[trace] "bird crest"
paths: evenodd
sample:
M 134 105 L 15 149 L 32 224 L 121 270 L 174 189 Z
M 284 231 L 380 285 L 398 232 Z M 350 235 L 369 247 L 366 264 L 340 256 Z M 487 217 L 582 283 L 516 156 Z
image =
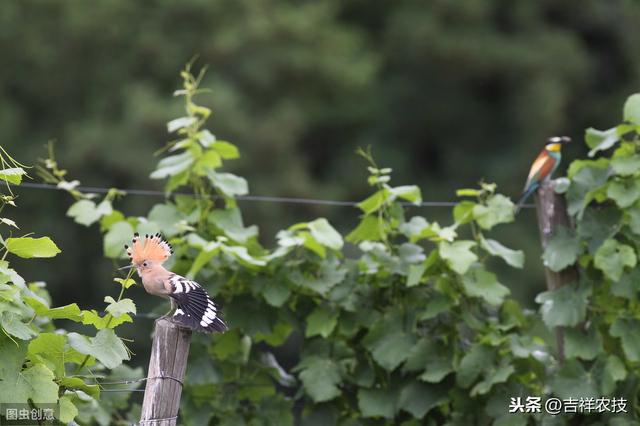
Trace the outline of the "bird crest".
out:
M 170 257 L 173 252 L 171 245 L 159 233 L 149 236 L 148 234 L 143 238 L 140 237 L 138 233 L 135 233 L 132 242 L 132 246 L 125 245 L 126 252 L 133 264 L 139 264 L 145 261 L 150 261 L 162 263 L 166 261 Z

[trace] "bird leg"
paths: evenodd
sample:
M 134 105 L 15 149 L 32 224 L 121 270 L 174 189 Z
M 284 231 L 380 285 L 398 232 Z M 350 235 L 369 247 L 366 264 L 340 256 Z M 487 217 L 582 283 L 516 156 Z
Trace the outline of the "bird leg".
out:
M 171 319 L 174 313 L 177 308 L 177 305 L 173 298 L 169 298 L 170 302 L 170 310 L 160 318 L 166 318 Z

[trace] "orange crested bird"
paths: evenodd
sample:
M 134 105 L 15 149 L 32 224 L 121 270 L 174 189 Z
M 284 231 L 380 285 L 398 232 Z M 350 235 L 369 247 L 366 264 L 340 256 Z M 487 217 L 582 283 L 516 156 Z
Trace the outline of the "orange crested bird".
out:
M 171 246 L 159 233 L 151 236 L 147 235 L 143 239 L 135 232 L 132 242 L 132 246 L 124 245 L 125 249 L 132 263 L 124 268 L 130 268 L 135 267 L 146 291 L 150 294 L 169 299 L 171 303 L 171 310 L 167 316 L 172 314 L 171 318 L 173 322 L 193 330 L 207 333 L 216 332 L 223 332 L 227 330 L 227 326 L 222 319 L 213 300 L 199 284 L 165 269 L 162 265 L 170 256 L 173 252 Z
M 532 165 L 521 197 L 516 206 L 516 214 L 530 195 L 536 191 L 544 180 L 550 178 L 560 164 L 561 158 L 561 149 L 562 145 L 571 142 L 571 138 L 564 136 L 552 137 L 548 139 L 543 150 L 534 161 Z

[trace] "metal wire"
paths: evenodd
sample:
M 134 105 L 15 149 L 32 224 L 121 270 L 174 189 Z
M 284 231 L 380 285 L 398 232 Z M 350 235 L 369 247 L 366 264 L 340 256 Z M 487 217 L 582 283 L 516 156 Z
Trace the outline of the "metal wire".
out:
M 178 417 L 179 416 L 174 416 L 172 417 L 155 419 L 141 420 L 140 420 L 138 424 L 155 423 L 161 422 L 164 421 L 176 420 Z
M 119 381 L 109 382 L 100 382 L 94 384 L 103 385 L 113 385 L 132 384 L 141 382 L 147 380 L 147 376 L 143 378 L 137 379 L 132 379 Z
M 134 384 L 149 380 L 156 379 L 167 379 L 172 380 L 178 383 L 181 387 L 185 387 L 183 383 L 180 379 L 170 376 L 163 375 L 163 376 L 146 377 L 138 379 L 127 380 L 108 382 L 100 382 L 94 383 L 100 386 L 117 385 L 123 385 Z M 144 392 L 144 389 L 101 389 L 100 392 Z
M 244 195 L 246 196 L 236 196 L 237 201 L 260 202 L 286 204 L 321 205 L 344 207 L 354 207 L 360 203 L 356 201 L 348 201 L 306 198 L 275 196 Z M 401 204 L 408 206 L 433 207 L 454 207 L 459 203 L 455 201 L 423 201 L 418 205 L 408 202 L 401 202 Z M 116 189 L 131 195 L 146 196 L 164 197 L 168 194 L 162 191 L 139 189 Z M 24 188 L 50 190 L 55 190 L 66 191 L 62 188 L 59 188 L 55 185 L 43 183 L 23 182 L 19 186 Z M 83 193 L 99 193 L 104 194 L 109 192 L 110 188 L 87 186 L 78 186 L 73 189 Z M 175 195 L 182 195 L 196 197 L 195 193 L 176 192 Z M 524 204 L 521 208 L 534 208 L 533 204 Z M 213 198 L 219 199 L 221 196 L 213 195 Z
M 168 376 L 157 376 L 155 377 L 146 377 L 138 379 L 134 379 L 118 381 L 108 382 L 98 382 L 92 384 L 101 386 L 108 385 L 114 386 L 115 385 L 122 385 L 139 383 L 145 381 L 153 379 L 166 379 L 173 380 L 180 384 L 184 388 L 184 383 L 178 379 L 174 377 Z M 100 392 L 144 392 L 144 389 L 132 389 L 101 389 Z M 264 383 L 258 383 L 244 382 L 240 385 L 247 386 L 264 386 Z M 237 385 L 239 382 L 230 382 L 222 385 Z

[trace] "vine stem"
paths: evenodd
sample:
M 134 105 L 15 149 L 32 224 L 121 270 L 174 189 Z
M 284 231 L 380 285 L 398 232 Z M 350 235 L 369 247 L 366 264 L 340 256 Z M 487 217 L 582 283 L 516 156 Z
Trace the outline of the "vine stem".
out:
M 90 355 L 86 355 L 82 362 L 78 367 L 75 372 L 75 376 L 76 375 L 82 370 L 88 361 L 90 357 Z M 119 295 L 116 302 L 120 302 L 124 293 L 125 287 L 124 285 L 121 285 L 121 289 Z M 133 274 L 133 268 L 131 268 L 128 273 L 126 279 L 125 277 L 125 281 L 129 279 L 130 279 Z M 109 315 L 111 315 L 104 328 L 108 328 L 110 324 L 113 319 L 113 317 L 110 313 Z

